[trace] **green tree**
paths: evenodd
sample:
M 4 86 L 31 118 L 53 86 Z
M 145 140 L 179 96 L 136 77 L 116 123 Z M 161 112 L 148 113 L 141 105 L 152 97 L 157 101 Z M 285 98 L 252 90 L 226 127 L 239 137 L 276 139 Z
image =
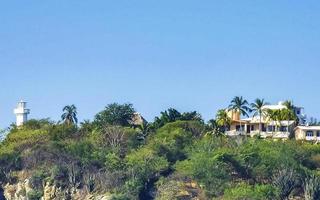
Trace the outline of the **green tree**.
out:
M 289 127 L 289 121 L 292 120 L 297 120 L 297 115 L 295 113 L 295 106 L 294 106 L 292 101 L 287 100 L 287 101 L 284 102 L 285 107 L 286 105 L 286 110 L 285 108 L 283 115 L 284 113 L 284 116 L 287 120 L 288 124 L 287 125 L 287 131 L 290 132 Z
M 257 116 L 258 114 L 259 118 L 259 135 L 261 134 L 262 124 L 262 116 L 265 115 L 266 115 L 266 110 L 264 108 L 265 104 L 266 105 L 268 104 L 263 100 L 265 99 L 258 99 L 258 98 L 253 102 L 255 103 L 251 103 L 251 107 L 253 112 L 254 112 L 253 116 Z
M 273 122 L 272 125 L 275 126 L 275 131 L 279 131 L 279 127 L 281 123 L 282 120 L 283 122 L 284 116 L 282 110 L 273 110 L 269 109 L 265 112 L 267 112 L 268 120 L 269 124 L 271 122 Z M 272 138 L 274 135 L 274 131 L 272 128 Z
M 190 112 L 186 112 L 182 113 L 181 118 L 181 120 L 190 121 L 202 121 L 201 113 L 200 115 L 198 112 L 194 111 Z
M 210 119 L 212 120 L 209 120 L 207 124 L 209 131 L 208 133 L 217 137 L 222 137 L 224 132 L 223 131 L 221 128 L 222 127 L 218 124 L 217 120 L 214 119 Z
M 251 110 L 248 104 L 248 101 L 246 100 L 241 96 L 237 96 L 233 98 L 228 108 L 230 110 L 235 112 L 240 113 L 240 115 L 246 116 L 248 117 Z M 240 121 L 240 131 L 242 131 L 242 127 L 241 120 Z
M 162 112 L 161 112 L 159 117 L 156 117 L 152 125 L 152 126 L 154 129 L 158 129 L 165 125 L 166 124 L 172 122 L 174 122 L 181 119 L 182 116 L 180 112 L 173 108 L 170 108 L 166 110 Z
M 229 117 L 227 112 L 225 111 L 227 110 L 221 109 L 220 111 L 219 109 L 216 115 L 216 121 L 217 125 L 223 127 L 222 131 L 225 132 L 228 126 L 230 126 L 231 122 L 231 118 Z
M 65 123 L 69 125 L 76 124 L 78 123 L 77 114 L 77 110 L 76 106 L 72 104 L 73 105 L 68 105 L 63 108 L 63 112 L 64 112 L 61 117 L 64 122 Z
M 108 105 L 107 105 L 104 110 L 98 113 L 95 117 L 94 123 L 99 127 L 103 127 L 107 125 L 129 126 L 130 126 L 130 122 L 135 112 L 135 109 L 134 109 L 132 104 L 123 104 L 113 103 Z

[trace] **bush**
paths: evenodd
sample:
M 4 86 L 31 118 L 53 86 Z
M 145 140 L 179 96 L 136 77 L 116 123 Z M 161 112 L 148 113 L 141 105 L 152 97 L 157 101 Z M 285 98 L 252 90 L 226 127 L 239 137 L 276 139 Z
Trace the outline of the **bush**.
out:
M 320 178 L 315 175 L 311 175 L 310 177 L 306 178 L 304 185 L 304 195 L 306 200 L 315 200 L 320 199 Z
M 190 121 L 191 122 L 181 121 L 171 123 L 167 124 L 158 130 L 155 135 L 152 136 L 151 140 L 148 144 L 148 146 L 156 151 L 158 155 L 166 157 L 169 162 L 173 163 L 179 160 L 184 160 L 186 157 L 186 153 L 185 148 L 191 145 L 195 136 L 199 135 L 196 127 L 201 127 L 201 123 Z
M 277 194 L 277 189 L 270 185 L 254 185 L 256 186 L 245 184 L 247 183 L 240 183 L 234 187 L 225 190 L 224 193 L 223 199 L 228 200 L 241 200 L 245 199 L 256 200 L 269 200 L 278 199 Z
M 289 168 L 285 168 L 284 166 L 284 168 L 278 171 L 273 177 L 273 184 L 279 191 L 279 198 L 283 200 L 288 198 L 291 193 L 297 184 L 297 175 L 295 171 Z
M 127 171 L 130 179 L 126 181 L 125 186 L 125 190 L 134 196 L 137 196 L 147 181 L 158 173 L 167 169 L 169 164 L 165 158 L 157 155 L 153 150 L 146 148 L 141 148 L 127 155 L 125 159 Z
M 34 172 L 30 180 L 30 182 L 33 188 L 38 189 L 43 189 L 43 181 L 46 177 L 47 176 L 45 172 L 42 170 L 38 170 Z
M 69 138 L 75 134 L 78 130 L 76 126 L 72 125 L 68 125 L 64 123 L 63 124 L 53 125 L 49 130 L 49 135 L 50 135 L 52 140 L 57 141 L 61 141 L 67 138 Z
M 28 192 L 27 196 L 29 200 L 40 200 L 43 195 L 44 194 L 40 191 L 36 190 L 30 190 L 32 191 Z
M 204 152 L 198 152 L 191 155 L 189 160 L 182 161 L 177 163 L 175 167 L 178 173 L 183 175 L 194 178 L 205 190 L 208 196 L 212 197 L 221 195 L 231 179 L 231 170 L 230 166 L 221 159 L 225 152 L 210 153 Z
M 29 120 L 25 123 L 23 125 L 23 129 L 35 130 L 48 127 L 53 125 L 53 122 L 48 119 L 42 119 L 38 120 L 34 119 L 31 119 Z
M 64 187 L 68 186 L 68 169 L 66 167 L 62 166 L 54 166 L 51 171 L 51 177 L 55 183 L 59 188 L 59 186 Z

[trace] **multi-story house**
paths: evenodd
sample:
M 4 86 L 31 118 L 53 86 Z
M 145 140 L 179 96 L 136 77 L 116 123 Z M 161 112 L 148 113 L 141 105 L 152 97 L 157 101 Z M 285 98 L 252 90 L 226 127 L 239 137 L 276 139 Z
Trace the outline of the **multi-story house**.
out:
M 303 112 L 303 107 L 294 107 L 294 111 L 299 120 L 295 121 L 291 120 L 275 121 L 270 119 L 267 115 L 263 114 L 260 122 L 260 116 L 254 116 L 249 118 L 241 119 L 240 114 L 236 112 L 232 111 L 228 111 L 228 114 L 231 119 L 231 123 L 229 128 L 226 132 L 226 135 L 232 136 L 237 135 L 245 135 L 252 136 L 259 135 L 263 138 L 271 138 L 286 139 L 290 137 L 290 136 L 294 136 L 294 130 L 297 123 L 303 126 L 306 122 L 306 116 Z M 265 105 L 262 110 L 281 110 L 287 107 L 282 103 L 284 102 L 280 102 L 276 105 Z

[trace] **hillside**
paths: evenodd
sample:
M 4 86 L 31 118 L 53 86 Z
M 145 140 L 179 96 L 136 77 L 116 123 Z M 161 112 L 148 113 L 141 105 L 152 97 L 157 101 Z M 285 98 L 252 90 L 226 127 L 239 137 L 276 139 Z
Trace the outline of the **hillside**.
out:
M 265 140 L 257 138 L 235 137 L 229 138 L 220 133 L 214 126 L 205 123 L 194 114 L 192 116 L 165 121 L 160 117 L 154 123 L 137 126 L 122 124 L 101 126 L 101 116 L 106 116 L 99 114 L 93 122 L 85 121 L 79 127 L 69 123 L 55 123 L 48 120 L 30 120 L 20 128 L 12 127 L 6 139 L 0 146 L 0 181 L 4 196 L 9 200 L 18 199 L 43 200 L 56 199 L 153 199 L 161 200 L 176 199 L 260 199 L 320 199 L 320 181 L 319 177 L 320 157 L 320 146 L 314 144 L 292 140 L 284 141 Z

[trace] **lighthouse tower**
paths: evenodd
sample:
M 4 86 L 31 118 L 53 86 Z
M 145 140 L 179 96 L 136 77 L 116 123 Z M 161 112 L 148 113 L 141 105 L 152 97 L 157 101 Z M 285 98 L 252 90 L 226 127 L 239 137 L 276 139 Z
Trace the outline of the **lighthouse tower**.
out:
M 16 116 L 16 125 L 19 126 L 23 125 L 27 120 L 27 116 L 30 112 L 30 110 L 26 108 L 26 106 L 27 102 L 20 100 L 22 101 L 18 102 L 17 108 L 14 109 L 14 113 Z

